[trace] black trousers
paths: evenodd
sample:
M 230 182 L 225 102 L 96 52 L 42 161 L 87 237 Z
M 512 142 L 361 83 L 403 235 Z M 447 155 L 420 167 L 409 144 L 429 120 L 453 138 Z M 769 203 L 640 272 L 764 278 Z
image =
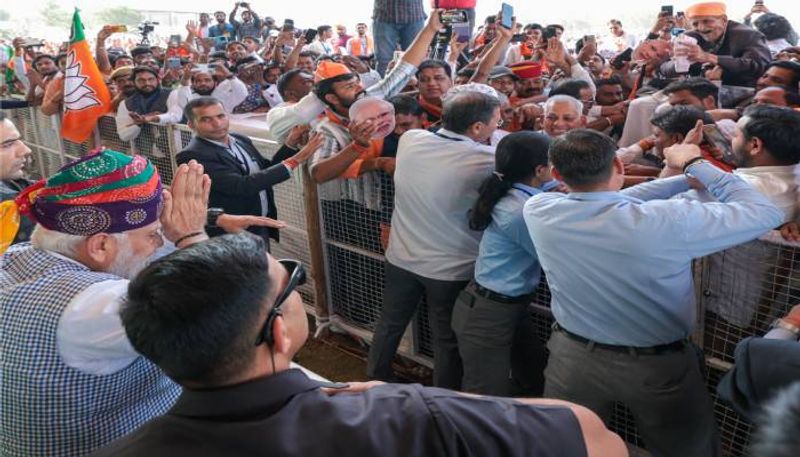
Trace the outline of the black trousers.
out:
M 720 454 L 718 430 L 713 411 L 713 406 L 700 369 L 702 363 L 696 346 L 688 345 L 682 349 L 655 355 L 648 355 L 608 350 L 573 340 L 562 331 L 555 330 L 548 343 L 550 354 L 546 371 L 545 397 L 565 400 L 580 404 L 591 409 L 607 422 L 611 415 L 614 402 L 619 401 L 626 405 L 631 411 L 648 451 L 655 457 L 714 457 Z
M 443 281 L 426 278 L 386 262 L 383 301 L 380 319 L 374 333 L 373 340 L 368 359 L 367 373 L 370 378 L 387 380 L 392 378 L 391 364 L 403 335 L 424 294 L 428 304 L 434 343 L 434 361 L 435 365 L 433 382 L 435 386 L 458 390 L 461 386 L 463 371 L 455 334 L 450 326 L 454 303 L 459 293 L 466 285 L 468 281 Z
M 470 283 L 458 296 L 452 316 L 452 327 L 457 337 L 459 350 L 463 362 L 464 372 L 462 387 L 464 391 L 478 394 L 500 396 L 541 396 L 544 388 L 544 371 L 547 361 L 547 354 L 536 334 L 529 308 L 529 300 L 523 300 L 518 303 L 503 303 L 477 294 L 474 283 Z

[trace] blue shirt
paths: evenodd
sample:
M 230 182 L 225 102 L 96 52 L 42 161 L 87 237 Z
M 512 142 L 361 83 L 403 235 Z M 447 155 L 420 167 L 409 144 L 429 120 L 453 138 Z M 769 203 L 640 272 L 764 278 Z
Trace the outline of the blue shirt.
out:
M 528 199 L 541 192 L 541 190 L 518 183 L 495 206 L 492 213 L 492 222 L 485 230 L 479 246 L 479 253 L 475 267 L 475 279 L 478 284 L 494 292 L 514 297 L 532 293 L 539 284 L 541 270 L 534 246 L 523 217 L 522 209 Z
M 738 177 L 724 172 L 707 163 L 697 163 L 688 169 L 719 201 L 710 203 L 668 198 L 689 188 L 684 176 L 645 183 L 619 192 L 562 193 L 544 193 L 531 198 L 524 207 L 524 216 L 550 287 L 553 313 L 558 323 L 571 332 L 601 343 L 641 347 L 669 343 L 686 337 L 692 332 L 695 321 L 695 303 L 691 264 L 693 259 L 751 240 L 781 224 L 784 214 L 763 196 Z

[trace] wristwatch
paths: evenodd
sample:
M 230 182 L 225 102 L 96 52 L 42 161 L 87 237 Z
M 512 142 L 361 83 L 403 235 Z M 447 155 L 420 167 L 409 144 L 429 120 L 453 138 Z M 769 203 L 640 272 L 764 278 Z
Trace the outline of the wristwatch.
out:
M 772 324 L 770 328 L 772 329 L 777 328 L 783 329 L 788 331 L 792 333 L 796 336 L 800 336 L 800 327 L 784 319 L 778 317 Z
M 207 227 L 217 227 L 217 221 L 220 216 L 224 214 L 224 209 L 220 208 L 208 208 L 207 213 Z

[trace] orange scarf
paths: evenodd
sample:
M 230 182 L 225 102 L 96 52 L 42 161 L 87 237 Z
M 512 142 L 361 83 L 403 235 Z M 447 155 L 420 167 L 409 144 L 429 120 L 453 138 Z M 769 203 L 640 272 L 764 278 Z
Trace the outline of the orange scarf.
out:
M 418 102 L 419 104 L 427 114 L 425 119 L 423 121 L 423 128 L 426 129 L 430 128 L 432 125 L 440 121 L 442 116 L 442 107 L 431 103 L 426 101 L 422 96 L 418 96 Z M 432 120 L 430 118 L 436 118 Z
M 357 36 L 350 39 L 351 55 L 356 57 L 361 56 L 362 52 L 361 37 Z M 373 54 L 374 45 L 373 40 L 370 36 L 365 36 L 366 42 L 366 53 L 364 55 L 369 55 Z
M 384 140 L 383 138 L 370 140 L 370 146 L 367 151 L 360 152 L 359 158 L 353 161 L 350 165 L 340 176 L 340 178 L 347 179 L 354 179 L 359 177 L 362 173 L 362 167 L 365 160 L 380 157 L 382 152 Z M 349 120 L 343 119 L 338 116 L 329 109 L 325 109 L 325 115 L 330 122 L 345 127 L 349 124 Z

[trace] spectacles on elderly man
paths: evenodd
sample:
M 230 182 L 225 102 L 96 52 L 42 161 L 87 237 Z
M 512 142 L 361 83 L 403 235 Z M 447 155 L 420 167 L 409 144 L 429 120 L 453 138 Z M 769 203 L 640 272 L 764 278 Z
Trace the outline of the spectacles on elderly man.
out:
M 277 297 L 275 302 L 268 314 L 264 325 L 256 341 L 256 346 L 265 342 L 270 346 L 274 343 L 272 332 L 272 325 L 276 317 L 281 316 L 283 304 L 297 287 L 306 283 L 306 274 L 305 269 L 300 261 L 291 259 L 283 259 L 278 261 L 287 271 L 289 278 L 287 284 Z

